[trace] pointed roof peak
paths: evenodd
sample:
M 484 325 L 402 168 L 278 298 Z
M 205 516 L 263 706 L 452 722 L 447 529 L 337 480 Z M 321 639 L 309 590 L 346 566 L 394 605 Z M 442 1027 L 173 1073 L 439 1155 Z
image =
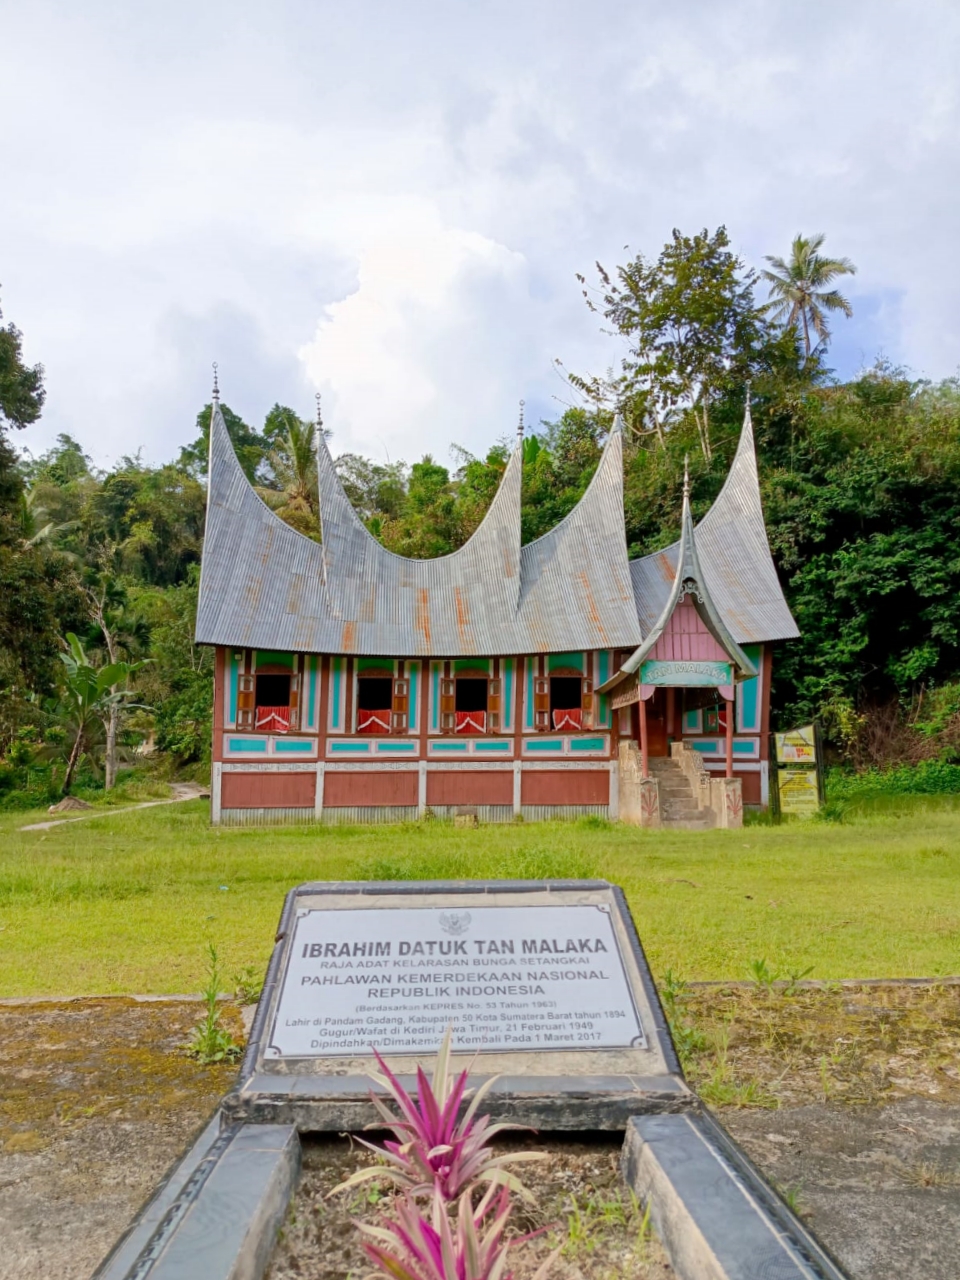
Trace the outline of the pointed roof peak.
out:
M 215 360 L 212 365 L 213 373 L 212 402 L 215 408 L 219 408 L 219 396 L 218 373 L 218 364 Z

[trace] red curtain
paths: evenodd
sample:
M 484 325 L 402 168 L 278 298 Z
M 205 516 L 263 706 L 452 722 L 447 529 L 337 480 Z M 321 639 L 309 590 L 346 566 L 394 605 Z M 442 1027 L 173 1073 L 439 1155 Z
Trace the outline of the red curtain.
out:
M 278 707 L 257 706 L 256 711 L 256 719 L 255 728 L 273 733 L 287 733 L 290 726 L 290 706 Z
M 579 731 L 582 727 L 582 709 L 571 709 L 554 710 L 552 714 L 553 718 L 553 728 L 557 731 L 566 730 Z
M 486 721 L 487 713 L 483 711 L 456 711 L 455 732 L 459 734 L 482 734 L 486 732 Z
M 376 711 L 358 710 L 357 715 L 357 733 L 376 734 L 389 734 L 391 730 L 391 712 L 387 710 Z

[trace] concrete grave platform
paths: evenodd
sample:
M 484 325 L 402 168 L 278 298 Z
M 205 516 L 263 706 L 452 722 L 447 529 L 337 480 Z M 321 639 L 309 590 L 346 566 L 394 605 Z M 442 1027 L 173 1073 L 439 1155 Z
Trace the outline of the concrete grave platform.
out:
M 652 1221 L 681 1280 L 844 1280 L 844 1273 L 774 1191 L 733 1140 L 709 1114 L 689 1112 L 683 1115 L 651 1115 L 634 1118 L 627 1129 L 623 1157 L 624 1177 L 641 1201 L 650 1206 Z
M 142 1210 L 94 1276 L 93 1280 L 218 1280 L 259 1280 L 267 1265 L 299 1175 L 301 1151 L 298 1135 L 292 1126 L 256 1125 L 222 1125 L 218 1114 Z
M 358 1129 L 374 1120 L 368 1073 L 376 1067 L 371 1046 L 379 1048 L 405 1084 L 411 1085 L 418 1062 L 433 1056 L 447 1026 L 454 1026 L 454 1069 L 470 1068 L 472 1085 L 497 1075 L 486 1108 L 494 1117 L 548 1129 L 622 1129 L 633 1114 L 689 1107 L 694 1098 L 684 1081 L 649 967 L 621 889 L 604 881 L 497 881 L 493 882 L 323 883 L 303 885 L 289 893 L 237 1087 L 224 1101 L 224 1114 L 235 1122 L 289 1123 L 314 1132 Z

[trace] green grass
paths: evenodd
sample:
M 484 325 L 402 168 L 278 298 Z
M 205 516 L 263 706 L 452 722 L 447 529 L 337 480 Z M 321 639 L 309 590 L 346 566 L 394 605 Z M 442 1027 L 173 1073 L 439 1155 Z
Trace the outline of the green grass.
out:
M 92 818 L 45 832 L 19 832 L 19 826 L 47 815 L 0 814 L 0 995 L 195 992 L 202 984 L 207 943 L 215 942 L 228 974 L 268 959 L 284 892 L 299 882 L 311 879 L 603 876 L 624 886 L 655 973 L 671 968 L 687 979 L 742 979 L 758 956 L 781 973 L 813 967 L 813 978 L 947 975 L 960 972 L 960 810 L 947 799 L 910 797 L 896 810 L 835 823 L 754 824 L 739 831 L 657 833 L 593 821 L 463 829 L 436 822 L 377 828 L 211 829 L 205 801 Z

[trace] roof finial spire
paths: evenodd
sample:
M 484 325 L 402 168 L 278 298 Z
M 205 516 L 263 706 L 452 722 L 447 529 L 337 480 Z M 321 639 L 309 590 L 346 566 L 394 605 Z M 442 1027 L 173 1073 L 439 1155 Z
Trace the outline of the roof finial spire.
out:
M 321 408 L 321 393 L 318 391 L 315 396 L 316 404 L 316 425 L 321 434 L 323 429 L 323 424 Z
M 219 405 L 218 365 L 218 364 L 215 360 L 212 365 L 213 371 L 213 381 L 212 398 L 215 405 Z
M 524 435 L 524 414 L 525 400 L 520 398 L 519 405 L 519 418 L 517 430 L 517 435 L 518 445 L 522 446 Z
M 683 500 L 687 503 L 689 502 L 690 494 L 689 458 L 686 453 L 684 463 Z

